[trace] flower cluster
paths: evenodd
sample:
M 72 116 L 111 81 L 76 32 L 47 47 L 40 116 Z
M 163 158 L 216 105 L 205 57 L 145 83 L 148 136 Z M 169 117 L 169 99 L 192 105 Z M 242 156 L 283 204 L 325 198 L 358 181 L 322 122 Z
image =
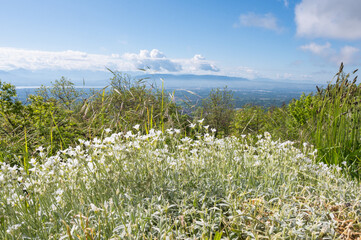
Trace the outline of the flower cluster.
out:
M 341 234 L 338 219 L 348 220 L 356 219 L 361 209 L 360 193 L 360 185 L 344 176 L 339 166 L 330 166 L 315 162 L 316 151 L 305 143 L 303 150 L 296 149 L 291 142 L 274 141 L 268 133 L 258 136 L 255 140 L 250 136 L 218 138 L 207 132 L 186 137 L 176 129 L 168 129 L 163 132 L 151 129 L 145 136 L 138 132 L 116 133 L 110 134 L 110 130 L 105 131 L 107 135 L 100 139 L 95 138 L 91 141 L 79 140 L 79 145 L 59 152 L 55 155 L 47 157 L 44 148 L 39 148 L 39 157 L 30 160 L 28 172 L 23 168 L 0 162 L 0 239 L 23 238 L 57 239 L 74 237 L 114 239 L 165 238 L 204 238 L 218 233 L 230 238 L 259 238 L 273 235 L 281 238 L 286 236 L 308 238 L 321 236 L 333 238 Z M 335 208 L 343 210 L 335 213 Z M 138 131 L 138 125 L 133 128 Z

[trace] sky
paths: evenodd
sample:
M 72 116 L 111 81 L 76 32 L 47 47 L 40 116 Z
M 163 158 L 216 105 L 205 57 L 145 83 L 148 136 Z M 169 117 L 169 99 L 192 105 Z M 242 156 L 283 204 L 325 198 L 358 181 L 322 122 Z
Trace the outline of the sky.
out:
M 18 70 L 39 71 L 60 71 L 108 72 L 107 68 L 120 72 L 140 73 L 139 69 L 146 69 L 151 73 L 190 74 L 209 74 L 242 77 L 252 79 L 267 78 L 294 81 L 326 83 L 331 80 L 342 61 L 350 72 L 359 67 L 361 58 L 361 0 L 256 0 L 252 1 L 240 0 L 151 0 L 64 0 L 60 1 L 50 0 L 0 0 L 0 72 L 4 73 Z

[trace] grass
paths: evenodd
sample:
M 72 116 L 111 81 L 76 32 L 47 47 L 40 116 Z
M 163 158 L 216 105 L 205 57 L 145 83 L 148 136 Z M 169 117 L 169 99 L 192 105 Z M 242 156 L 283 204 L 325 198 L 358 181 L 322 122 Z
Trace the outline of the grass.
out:
M 360 109 L 361 110 L 359 103 L 361 94 L 360 88 L 356 84 L 356 78 L 351 82 L 349 79 L 350 74 L 344 75 L 342 73 L 343 66 L 342 64 L 340 70 L 337 76 L 336 82 L 334 85 L 330 85 L 319 94 L 322 98 L 322 100 L 318 110 L 313 120 L 317 126 L 314 132 L 315 145 L 317 145 L 322 152 L 323 161 L 332 164 L 339 164 L 345 160 L 351 163 L 355 163 L 357 168 L 358 168 L 361 161 L 358 155 L 360 154 L 361 144 L 360 140 L 361 134 L 359 127 L 361 123 Z
M 184 115 L 174 100 L 174 92 L 168 96 L 163 84 L 161 88 L 147 87 L 141 79 L 135 82 L 128 76 L 115 72 L 108 90 L 104 88 L 85 99 L 76 91 L 71 82 L 63 78 L 50 89 L 41 88 L 37 96 L 29 96 L 29 106 L 17 101 L 15 87 L 0 81 L 0 190 L 0 239 L 357 239 L 361 238 L 360 212 L 361 208 L 360 183 L 360 106 L 361 87 L 356 85 L 356 78 L 351 82 L 341 67 L 334 84 L 330 83 L 327 88 L 294 101 L 280 108 L 265 109 L 255 106 L 246 106 L 238 112 L 233 109 L 231 91 L 216 89 L 189 115 Z
M 251 136 L 217 138 L 200 122 L 193 126 L 194 138 L 185 137 L 178 129 L 167 129 L 163 132 L 150 129 L 149 134 L 143 135 L 135 129 L 126 133 L 110 134 L 107 128 L 102 139 L 81 140 L 79 145 L 60 151 L 54 156 L 48 156 L 43 148 L 38 149 L 39 156 L 29 161 L 29 174 L 21 167 L 1 163 L 0 180 L 0 239 L 213 239 L 355 239 L 361 236 L 360 214 L 361 208 L 360 184 L 349 178 L 339 166 L 316 163 L 317 151 L 305 143 L 302 149 L 293 148 L 293 142 L 274 141 L 268 132 L 255 138 Z M 348 166 L 343 166 L 346 171 Z

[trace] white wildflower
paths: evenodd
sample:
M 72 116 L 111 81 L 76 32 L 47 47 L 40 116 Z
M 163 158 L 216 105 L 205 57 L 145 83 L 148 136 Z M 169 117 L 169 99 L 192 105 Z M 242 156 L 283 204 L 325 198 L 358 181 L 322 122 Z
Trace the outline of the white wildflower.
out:
M 198 123 L 202 124 L 204 120 L 204 118 L 200 120 L 198 120 Z
M 264 134 L 265 138 L 270 139 L 271 137 L 270 133 L 268 132 L 264 132 Z
M 93 212 L 99 212 L 100 210 L 101 209 L 97 207 L 92 203 L 91 202 L 90 207 Z
M 101 144 L 101 140 L 96 137 L 93 139 L 93 143 L 96 144 Z
M 56 190 L 58 191 L 55 192 L 56 195 L 62 195 L 63 194 L 63 190 L 60 188 Z
M 196 124 L 191 123 L 189 126 L 191 127 L 189 128 L 195 128 Z
M 37 163 L 35 158 L 31 158 L 29 162 L 31 165 L 36 165 L 36 163 Z
M 44 147 L 41 146 L 37 148 L 36 151 L 43 152 L 44 151 Z
M 196 154 L 197 153 L 197 149 L 195 148 L 190 151 L 192 154 Z
M 24 222 L 20 223 L 22 224 L 16 224 L 9 227 L 6 232 L 11 235 L 15 232 L 13 231 L 15 231 L 19 228 L 21 227 Z
M 134 129 L 139 130 L 140 126 L 139 124 L 135 124 L 137 125 L 133 126 Z
M 127 138 L 132 137 L 134 136 L 131 131 L 128 131 L 125 136 L 125 138 L 129 139 Z
M 92 162 L 88 162 L 87 166 L 88 165 L 90 171 L 93 172 L 94 170 L 94 166 Z

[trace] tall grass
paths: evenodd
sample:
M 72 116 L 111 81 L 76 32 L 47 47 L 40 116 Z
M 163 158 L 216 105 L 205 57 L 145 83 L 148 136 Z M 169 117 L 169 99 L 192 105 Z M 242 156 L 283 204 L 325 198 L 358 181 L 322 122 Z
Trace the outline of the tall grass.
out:
M 127 131 L 137 124 L 146 132 L 153 128 L 163 129 L 171 127 L 184 128 L 187 117 L 181 113 L 181 109 L 166 95 L 163 83 L 160 90 L 155 86 L 147 86 L 143 79 L 136 80 L 127 75 L 112 71 L 114 75 L 108 86 L 98 91 L 93 91 L 89 96 L 77 91 L 73 83 L 63 77 L 51 87 L 42 87 L 37 91 L 37 95 L 29 96 L 27 106 L 16 99 L 16 91 L 14 86 L 0 82 L 0 161 L 10 162 L 24 166 L 26 165 L 25 159 L 29 159 L 35 153 L 35 149 L 40 146 L 49 147 L 53 153 L 75 144 L 78 138 L 92 139 L 101 136 L 105 128 L 110 128 L 114 131 Z M 17 160 L 17 156 L 21 156 L 21 160 Z
M 349 74 L 345 74 L 343 70 L 343 64 L 341 64 L 339 71 L 325 89 L 317 87 L 317 92 L 307 95 L 303 94 L 299 99 L 295 99 L 288 104 L 280 108 L 276 108 L 264 109 L 259 106 L 246 106 L 242 109 L 236 112 L 235 116 L 231 124 L 232 133 L 238 136 L 249 133 L 256 134 L 260 134 L 266 131 L 271 132 L 273 136 L 278 137 L 284 140 L 293 140 L 301 147 L 303 143 L 312 143 L 319 152 L 318 156 L 318 160 L 329 164 L 334 164 L 342 166 L 344 162 L 351 166 L 350 173 L 355 177 L 359 178 L 361 176 L 360 166 L 361 168 L 361 134 L 360 130 L 361 122 L 361 85 L 357 83 L 357 76 L 352 76 L 358 71 L 356 70 Z
M 318 89 L 313 108 L 316 108 L 312 117 L 310 127 L 311 137 L 319 151 L 319 155 L 321 160 L 329 164 L 335 164 L 340 165 L 344 160 L 353 166 L 355 172 L 359 171 L 361 164 L 360 158 L 361 148 L 361 134 L 360 130 L 361 122 L 361 114 L 360 116 L 361 106 L 359 103 L 361 99 L 361 85 L 357 86 L 356 81 L 357 77 L 350 81 L 350 74 L 343 74 L 343 64 L 341 64 L 340 70 L 336 75 L 336 81 L 334 84 L 330 83 L 326 89 Z M 356 69 L 353 74 L 357 71 Z

